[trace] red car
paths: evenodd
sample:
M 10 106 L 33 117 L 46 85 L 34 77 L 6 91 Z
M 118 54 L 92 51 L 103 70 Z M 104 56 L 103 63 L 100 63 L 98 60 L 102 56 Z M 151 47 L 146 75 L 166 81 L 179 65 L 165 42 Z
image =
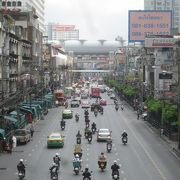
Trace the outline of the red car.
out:
M 100 102 L 101 107 L 102 106 L 106 106 L 107 105 L 107 101 L 105 99 L 101 99 Z

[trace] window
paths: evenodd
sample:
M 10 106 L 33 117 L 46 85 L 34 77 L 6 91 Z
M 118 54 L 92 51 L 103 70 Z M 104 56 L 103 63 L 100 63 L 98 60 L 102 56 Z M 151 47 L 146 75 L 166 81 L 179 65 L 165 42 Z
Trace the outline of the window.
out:
M 18 1 L 17 4 L 17 6 L 22 6 L 22 5 L 21 1 Z
M 9 1 L 7 2 L 7 6 L 11 7 L 9 6 L 11 6 L 11 2 Z
M 2 6 L 5 6 L 6 4 L 6 2 L 4 0 L 2 3 Z
M 16 1 L 13 1 L 12 4 L 13 7 L 17 6 L 16 5 Z

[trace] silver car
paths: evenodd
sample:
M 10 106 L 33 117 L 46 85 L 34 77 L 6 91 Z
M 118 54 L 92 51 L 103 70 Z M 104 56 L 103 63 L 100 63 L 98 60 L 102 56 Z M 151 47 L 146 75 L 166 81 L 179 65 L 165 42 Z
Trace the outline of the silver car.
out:
M 112 138 L 111 133 L 113 132 L 108 129 L 99 129 L 97 132 L 97 141 L 105 141 L 113 139 Z
M 25 129 L 18 129 L 14 131 L 14 136 L 16 137 L 17 143 L 25 143 L 25 144 L 30 141 L 31 137 L 30 131 Z

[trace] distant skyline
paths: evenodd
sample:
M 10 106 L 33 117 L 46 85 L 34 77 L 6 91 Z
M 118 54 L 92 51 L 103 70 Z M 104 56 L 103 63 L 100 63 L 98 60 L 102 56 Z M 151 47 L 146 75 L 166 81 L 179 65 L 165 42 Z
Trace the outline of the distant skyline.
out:
M 49 22 L 53 22 L 63 24 L 70 24 L 75 25 L 78 30 L 79 28 L 80 34 L 80 39 L 93 40 L 103 39 L 110 40 L 114 40 L 118 36 L 122 36 L 124 40 L 128 40 L 128 10 L 144 10 L 144 0 L 110 0 L 112 1 L 104 0 L 46 0 L 45 5 L 45 19 L 46 23 Z

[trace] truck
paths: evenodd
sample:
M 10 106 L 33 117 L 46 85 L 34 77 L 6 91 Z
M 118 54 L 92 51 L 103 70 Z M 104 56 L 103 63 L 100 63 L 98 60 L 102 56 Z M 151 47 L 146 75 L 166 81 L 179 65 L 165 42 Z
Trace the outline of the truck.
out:
M 91 87 L 90 97 L 91 96 L 93 98 L 99 98 L 100 96 L 100 88 L 96 87 Z
M 54 92 L 55 100 L 55 104 L 58 106 L 64 106 L 66 101 L 65 94 L 64 96 L 64 91 L 62 90 L 57 90 Z

